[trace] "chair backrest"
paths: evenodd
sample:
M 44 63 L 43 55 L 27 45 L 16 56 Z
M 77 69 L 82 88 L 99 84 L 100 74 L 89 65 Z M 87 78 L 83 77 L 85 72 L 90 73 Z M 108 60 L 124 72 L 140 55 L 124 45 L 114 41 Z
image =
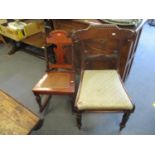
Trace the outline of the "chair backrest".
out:
M 72 46 L 72 42 L 71 38 L 68 37 L 68 33 L 66 31 L 60 30 L 55 30 L 51 32 L 50 32 L 48 37 L 46 39 L 47 46 L 48 44 L 52 45 L 48 47 L 47 50 L 47 70 L 49 71 L 55 69 L 73 69 L 73 55 Z M 49 59 L 52 58 L 52 60 Z
M 116 25 L 107 24 L 103 24 L 101 25 L 91 25 L 86 29 L 81 30 L 74 32 L 72 36 L 74 44 L 75 46 L 78 42 L 78 45 L 80 45 L 81 59 L 81 69 L 118 69 L 119 60 L 119 56 L 120 50 L 124 44 L 128 41 L 131 41 L 134 35 L 134 31 L 127 29 L 122 29 L 116 26 Z

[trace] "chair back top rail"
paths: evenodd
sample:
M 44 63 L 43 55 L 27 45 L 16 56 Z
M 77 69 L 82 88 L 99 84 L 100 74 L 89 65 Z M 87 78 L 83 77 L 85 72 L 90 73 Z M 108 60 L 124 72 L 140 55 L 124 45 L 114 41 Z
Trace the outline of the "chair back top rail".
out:
M 108 60 L 109 61 L 110 60 L 111 65 L 114 64 L 112 68 L 118 69 L 120 53 L 122 46 L 128 41 L 132 41 L 133 38 L 135 34 L 133 30 L 119 28 L 118 26 L 109 24 L 104 24 L 100 25 L 90 25 L 87 29 L 79 30 L 75 32 L 72 35 L 74 45 L 75 44 L 80 43 L 81 61 L 81 69 L 83 70 L 87 68 L 92 68 L 92 62 L 96 63 L 96 64 L 100 62 L 103 63 Z
M 134 35 L 134 31 L 133 30 L 125 29 L 121 28 L 116 25 L 110 24 L 102 24 L 100 25 L 90 25 L 88 28 L 80 30 L 75 31 L 73 35 L 74 36 L 75 33 L 76 35 L 76 37 L 72 37 L 75 39 L 73 40 L 87 40 L 95 38 L 102 38 L 104 37 L 120 39 L 121 37 L 121 40 L 126 39 L 131 39 L 135 36 L 132 35 Z
M 72 46 L 72 42 L 71 38 L 68 37 L 68 33 L 66 31 L 62 30 L 55 30 L 51 32 L 50 32 L 49 36 L 46 39 L 47 44 L 51 44 L 51 46 L 47 48 L 46 52 L 47 62 L 47 68 L 48 70 L 55 69 L 71 69 L 71 71 L 74 67 L 73 66 L 73 55 Z M 50 59 L 50 56 L 55 60 L 51 63 Z

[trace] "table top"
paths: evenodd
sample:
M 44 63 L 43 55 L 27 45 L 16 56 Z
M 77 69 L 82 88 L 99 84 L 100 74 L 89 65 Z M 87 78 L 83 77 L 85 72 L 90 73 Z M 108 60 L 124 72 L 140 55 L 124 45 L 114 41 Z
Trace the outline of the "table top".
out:
M 17 101 L 10 96 L 4 92 L 0 90 L 0 134 L 3 135 L 22 135 L 29 134 L 31 131 L 36 125 L 39 121 L 40 120 L 39 117 L 25 107 Z
M 38 33 L 26 38 L 26 39 L 21 40 L 21 42 L 26 43 L 26 44 L 34 46 L 38 48 L 43 48 L 46 44 L 46 35 L 44 33 L 40 32 L 41 33 Z

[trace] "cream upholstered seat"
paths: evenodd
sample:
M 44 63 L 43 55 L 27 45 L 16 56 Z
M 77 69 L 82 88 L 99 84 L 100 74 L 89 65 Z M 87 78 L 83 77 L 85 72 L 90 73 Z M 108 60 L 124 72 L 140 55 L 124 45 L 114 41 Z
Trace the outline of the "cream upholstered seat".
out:
M 130 100 L 125 91 L 120 80 L 119 75 L 117 72 L 117 70 L 85 70 L 83 73 L 83 78 L 81 83 L 81 87 L 78 92 L 79 96 L 76 103 L 77 103 L 76 107 L 77 105 L 78 110 L 90 110 L 94 109 L 101 110 L 112 110 L 110 109 L 117 110 L 131 110 L 133 109 L 133 105 Z

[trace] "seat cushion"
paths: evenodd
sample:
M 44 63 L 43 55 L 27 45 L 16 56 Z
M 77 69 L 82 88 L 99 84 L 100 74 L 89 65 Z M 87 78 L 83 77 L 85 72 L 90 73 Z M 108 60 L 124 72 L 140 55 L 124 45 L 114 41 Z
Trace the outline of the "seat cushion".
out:
M 130 100 L 125 91 L 120 80 L 119 74 L 118 74 L 116 70 L 85 70 L 83 73 L 83 78 L 80 85 L 76 101 L 76 105 L 79 110 L 126 110 L 131 110 L 133 109 L 133 105 Z
M 74 93 L 74 73 L 72 72 L 48 72 L 50 73 L 46 73 L 39 81 L 33 89 L 33 92 L 36 92 L 44 94 L 45 93 L 55 93 L 57 94 L 62 93 L 66 94 L 70 93 Z
M 32 130 L 37 124 L 39 122 L 40 118 L 17 101 L 10 96 L 5 93 L 4 92 L 0 90 L 0 135 L 5 135 L 3 134 L 12 135 L 22 135 L 29 134 Z

